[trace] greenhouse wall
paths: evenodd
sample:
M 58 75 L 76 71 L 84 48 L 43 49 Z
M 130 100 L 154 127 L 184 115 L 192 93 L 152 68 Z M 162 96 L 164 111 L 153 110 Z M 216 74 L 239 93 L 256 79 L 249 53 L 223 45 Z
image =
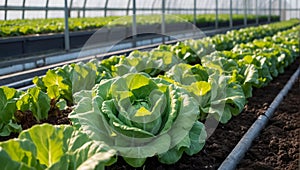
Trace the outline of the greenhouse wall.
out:
M 300 5 L 298 0 L 165 0 L 166 14 L 193 14 L 194 4 L 196 4 L 196 14 L 215 14 L 217 9 L 218 14 L 229 14 L 231 9 L 233 14 L 251 14 L 266 15 L 277 15 L 281 14 L 282 20 L 293 18 L 299 18 L 300 14 Z M 60 0 L 2 0 L 0 3 L 0 20 L 32 18 L 64 18 L 64 1 Z M 86 17 L 109 16 L 117 16 L 132 15 L 133 0 L 67 0 L 70 13 L 69 12 L 70 17 Z M 137 14 L 160 14 L 162 9 L 162 0 L 136 0 L 136 6 Z M 232 8 L 230 8 L 230 2 L 232 1 Z

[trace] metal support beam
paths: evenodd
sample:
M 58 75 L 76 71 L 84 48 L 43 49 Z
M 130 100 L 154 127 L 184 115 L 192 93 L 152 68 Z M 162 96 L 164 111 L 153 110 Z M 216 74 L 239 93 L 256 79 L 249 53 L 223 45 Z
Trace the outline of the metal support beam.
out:
M 233 19 L 232 6 L 232 0 L 230 0 L 230 16 L 229 25 L 231 29 L 233 26 Z
M 193 13 L 193 23 L 196 28 L 196 14 L 197 2 L 196 4 L 197 0 L 194 0 L 194 4 Z
M 133 11 L 132 20 L 132 28 L 133 42 L 133 47 L 136 47 L 136 40 L 137 32 L 136 17 L 136 0 L 133 0 L 133 6 L 132 13 Z
M 154 0 L 152 1 L 151 10 L 151 14 L 153 14 L 154 8 L 156 7 L 154 7 L 156 3 L 156 0 Z
M 218 14 L 218 0 L 215 0 L 216 5 L 215 12 L 215 19 L 216 17 L 215 24 L 215 28 L 217 29 L 219 25 Z
M 71 12 L 73 5 L 73 0 L 70 0 L 69 13 L 69 17 L 71 17 Z
M 165 42 L 165 0 L 162 0 L 162 20 L 161 27 L 162 41 L 163 45 Z
M 104 6 L 104 15 L 106 18 L 107 14 L 107 10 L 108 0 L 106 0 Z
M 25 10 L 23 8 L 22 13 L 22 19 L 26 18 L 25 17 Z M 25 8 L 25 6 L 26 0 L 23 0 L 23 2 L 22 7 Z
M 300 19 L 298 18 L 300 18 L 300 13 L 299 15 L 300 10 L 298 6 L 298 1 L 300 0 L 296 0 L 296 18 Z
M 70 49 L 69 29 L 68 22 L 68 0 L 65 0 L 64 12 L 65 14 L 64 18 L 65 22 L 65 29 L 64 34 L 65 50 L 67 51 L 71 50 Z
M 247 23 L 247 0 L 244 0 L 244 24 L 246 27 Z
M 286 0 L 284 0 L 283 11 L 283 20 L 286 20 Z
M 269 24 L 271 21 L 271 14 L 272 6 L 271 8 L 272 5 L 271 0 L 269 0 L 269 9 L 268 22 Z
M 279 9 L 279 13 L 280 21 L 282 20 L 282 15 L 281 17 L 282 11 L 282 2 L 283 1 L 279 0 L 278 9 Z
M 4 14 L 4 20 L 7 20 L 7 8 L 6 10 L 7 6 L 8 0 L 5 0 L 5 4 L 4 5 L 5 9 Z
M 87 0 L 84 0 L 83 9 L 83 18 L 85 18 L 85 13 L 86 9 L 84 8 L 86 8 Z
M 108 2 L 110 0 L 106 0 L 105 2 L 104 9 L 104 15 L 106 18 L 107 14 L 107 10 Z
M 259 24 L 259 20 L 258 9 L 258 0 L 256 0 L 255 5 L 256 21 L 257 26 Z
M 47 20 L 48 16 L 48 12 L 49 0 L 46 0 L 45 11 L 45 17 Z
M 130 5 L 131 0 L 128 0 L 126 12 L 127 17 L 129 15 L 129 11 Z

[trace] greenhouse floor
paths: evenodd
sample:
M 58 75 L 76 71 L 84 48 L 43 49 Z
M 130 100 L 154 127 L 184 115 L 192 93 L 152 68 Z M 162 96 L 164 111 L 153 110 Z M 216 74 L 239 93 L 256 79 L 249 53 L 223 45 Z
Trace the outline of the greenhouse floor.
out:
M 299 67 L 300 61 L 298 56 L 295 62 L 286 69 L 284 74 L 280 75 L 272 81 L 265 87 L 253 90 L 253 97 L 249 98 L 248 102 L 240 115 L 231 119 L 227 124 L 219 124 L 218 127 L 207 141 L 201 152 L 193 156 L 188 156 L 184 154 L 180 160 L 176 163 L 171 165 L 162 164 L 158 162 L 157 157 L 149 158 L 142 168 L 147 169 L 198 169 L 217 169 L 253 123 L 259 115 L 263 114 L 277 95 L 287 82 L 291 76 Z M 289 93 L 282 102 L 267 126 L 255 141 L 242 160 L 237 169 L 292 169 L 297 169 L 299 165 L 300 113 L 299 105 L 300 107 L 300 80 L 298 79 Z M 43 123 L 47 122 L 53 124 L 71 124 L 67 117 L 71 110 L 65 110 L 59 113 L 50 111 L 48 120 L 41 122 Z M 37 123 L 30 113 L 26 113 L 30 116 L 25 116 L 21 123 L 23 129 L 27 129 Z M 118 162 L 106 169 L 135 169 L 126 163 L 119 156 Z M 7 140 L 7 137 L 0 137 L 0 141 Z M 12 134 L 9 138 L 16 137 L 16 134 Z
M 200 169 L 217 169 L 241 138 L 246 132 L 259 115 L 264 113 L 273 100 L 299 66 L 299 58 L 297 58 L 295 62 L 286 69 L 284 74 L 280 75 L 272 81 L 268 86 L 258 89 L 254 89 L 253 93 L 253 97 L 249 98 L 248 104 L 240 115 L 231 119 L 230 122 L 224 125 L 220 124 L 213 134 L 208 140 L 203 150 L 194 156 L 189 156 L 185 155 L 175 164 L 169 165 L 165 165 L 158 162 L 156 157 L 148 159 L 143 167 L 146 169 Z M 299 78 L 289 93 L 277 109 L 274 116 L 266 127 L 255 141 L 250 149 L 244 158 L 238 166 L 238 169 L 297 169 L 299 165 L 299 155 L 300 121 L 300 100 L 300 82 Z M 106 169 L 134 169 L 121 160 L 123 158 L 117 158 L 119 159 L 117 163 Z
M 280 105 L 274 115 L 271 119 L 268 126 L 263 130 L 261 134 L 253 143 L 253 145 L 248 152 L 245 157 L 241 162 L 239 166 L 240 170 L 253 169 L 287 169 L 291 170 L 299 168 L 299 150 L 300 128 L 300 100 L 300 79 L 298 78 L 293 87 L 285 99 Z

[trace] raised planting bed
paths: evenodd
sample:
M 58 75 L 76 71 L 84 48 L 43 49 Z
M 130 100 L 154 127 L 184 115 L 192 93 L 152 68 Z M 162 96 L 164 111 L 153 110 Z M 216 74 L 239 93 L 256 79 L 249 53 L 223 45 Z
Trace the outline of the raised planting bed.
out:
M 195 155 L 191 156 L 184 154 L 182 158 L 176 163 L 171 165 L 167 165 L 159 163 L 156 158 L 152 158 L 148 159 L 144 166 L 147 169 L 162 169 L 171 170 L 176 169 L 209 170 L 213 170 L 217 169 L 254 122 L 259 115 L 263 114 L 274 99 L 287 82 L 300 65 L 299 59 L 286 69 L 285 73 L 279 76 L 270 82 L 268 86 L 258 89 L 254 89 L 253 93 L 253 97 L 249 98 L 248 102 L 239 116 L 234 117 L 226 124 L 220 124 L 214 132 L 211 137 L 209 137 L 202 151 Z M 299 100 L 300 96 L 299 89 L 299 80 L 295 83 L 289 94 L 281 104 L 274 116 L 271 120 L 269 124 L 253 144 L 254 145 L 248 152 L 237 168 L 242 170 L 255 169 L 280 169 L 284 168 L 293 169 L 298 169 L 299 153 L 299 124 L 297 120 L 299 120 Z M 109 169 L 119 170 L 126 169 L 135 169 L 127 165 L 121 158 L 115 165 L 106 168 Z
M 255 139 L 251 147 L 243 158 L 238 166 L 238 169 L 243 170 L 250 169 L 254 170 L 259 169 L 290 169 L 290 170 L 299 168 L 299 161 L 300 157 L 299 153 L 300 125 L 300 101 L 299 103 L 300 95 L 300 80 L 298 77 L 298 80 L 280 105 L 272 118 L 271 118 L 269 123 L 261 133 L 261 135 Z
M 10 37 L 26 35 L 40 34 L 55 33 L 59 33 L 64 31 L 64 18 L 54 18 L 52 19 L 26 19 L 6 20 L 0 21 L 0 37 Z M 132 20 L 131 16 L 110 16 L 108 17 L 82 18 L 69 18 L 69 27 L 70 31 L 74 31 L 87 30 L 104 27 L 125 26 L 132 26 Z M 138 15 L 136 21 L 138 25 L 148 25 L 157 24 L 161 23 L 161 15 Z M 196 23 L 202 25 L 201 27 L 207 27 L 214 26 L 215 22 L 215 14 L 200 14 L 196 16 Z M 193 15 L 179 14 L 173 14 L 171 15 L 166 15 L 165 19 L 167 23 L 193 22 Z M 219 18 L 220 26 L 229 26 L 229 14 L 219 14 Z M 240 14 L 233 14 L 233 22 L 238 24 L 242 24 L 244 19 L 244 15 Z M 248 23 L 254 23 L 256 19 L 256 15 L 247 15 Z M 259 23 L 263 23 L 267 21 L 268 16 L 261 15 L 257 17 L 259 18 Z M 279 21 L 279 16 L 273 15 L 271 17 L 271 22 Z
M 1 137 L 20 133 L 17 139 L 0 142 L 0 156 L 4 166 L 13 165 L 17 167 L 53 168 L 67 166 L 71 169 L 93 169 L 97 166 L 115 168 L 126 168 L 130 169 L 159 167 L 163 169 L 189 168 L 193 169 L 218 167 L 225 158 L 221 158 L 220 154 L 227 156 L 222 150 L 229 152 L 235 144 L 232 138 L 238 141 L 247 128 L 245 124 L 253 120 L 267 108 L 268 104 L 261 95 L 265 96 L 267 86 L 273 92 L 272 82 L 284 79 L 279 75 L 286 75 L 292 69 L 299 66 L 298 56 L 299 52 L 298 26 L 285 30 L 282 24 L 234 31 L 226 34 L 199 40 L 188 40 L 172 45 L 162 45 L 149 51 L 134 51 L 127 56 L 116 56 L 100 61 L 95 60 L 85 63 L 76 63 L 49 70 L 44 77 L 37 77 L 32 80 L 36 86 L 29 89 L 25 92 L 6 87 L 0 87 L 1 107 Z M 208 120 L 218 123 L 218 127 L 211 137 L 207 138 L 212 127 L 204 124 Z M 31 126 L 36 123 L 51 122 L 54 116 L 54 123 L 60 123 L 73 124 L 56 126 L 46 124 Z M 243 118 L 245 122 L 239 119 L 241 113 L 247 116 L 254 114 L 256 116 Z M 261 93 L 257 92 L 257 88 L 264 89 Z M 225 132 L 220 131 L 228 126 Z M 213 51 L 213 47 L 221 51 Z M 243 122 L 242 126 L 238 126 L 239 122 Z M 252 100 L 259 103 L 251 104 Z M 19 156 L 15 156 L 17 151 Z
M 0 58 L 6 58 L 37 54 L 43 54 L 46 52 L 63 51 L 65 48 L 63 30 L 64 32 L 64 20 L 60 18 L 61 19 L 50 19 L 16 20 L 0 21 Z M 100 28 L 103 36 L 97 36 L 100 38 L 97 42 L 104 42 L 104 43 L 118 40 L 119 41 L 131 36 L 132 36 L 131 19 L 130 17 L 120 18 L 111 16 L 113 17 L 87 18 L 69 18 L 70 36 L 70 49 L 81 48 L 90 37 Z M 137 34 L 150 33 L 161 34 L 161 17 L 158 15 L 152 15 L 150 16 L 137 16 Z M 191 29 L 191 23 L 193 22 L 192 15 L 167 15 L 166 20 L 166 31 L 167 33 Z M 215 26 L 214 15 L 206 14 L 206 15 L 197 15 L 198 20 L 196 26 L 202 30 L 212 29 Z M 229 27 L 229 15 L 220 14 L 220 27 Z M 233 20 L 234 26 L 243 25 L 243 15 L 234 15 Z M 255 16 L 251 15 L 247 17 L 249 18 L 248 24 L 255 24 Z M 267 16 L 259 16 L 261 20 L 260 19 L 259 25 L 267 22 L 263 20 Z M 279 20 L 278 16 L 272 16 L 272 22 L 280 21 Z

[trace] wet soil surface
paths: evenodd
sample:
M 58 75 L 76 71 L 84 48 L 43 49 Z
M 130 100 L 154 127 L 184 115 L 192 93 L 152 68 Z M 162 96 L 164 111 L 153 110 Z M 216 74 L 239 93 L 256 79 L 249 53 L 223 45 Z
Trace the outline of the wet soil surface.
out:
M 184 154 L 180 160 L 176 163 L 171 165 L 160 164 L 156 158 L 149 158 L 141 169 L 156 169 L 161 170 L 188 169 L 199 170 L 203 169 L 208 170 L 213 170 L 218 168 L 256 119 L 259 115 L 263 114 L 286 83 L 299 66 L 299 57 L 297 61 L 287 68 L 284 74 L 277 77 L 267 86 L 262 88 L 253 90 L 253 97 L 249 98 L 245 107 L 241 114 L 233 118 L 226 124 L 219 124 L 217 128 L 212 135 L 208 139 L 205 146 L 202 151 L 195 155 L 189 156 Z M 290 91 L 288 95 L 281 104 L 276 113 L 260 136 L 255 141 L 252 148 L 248 152 L 245 157 L 238 166 L 238 169 L 297 169 L 299 161 L 300 117 L 300 96 L 299 79 L 293 87 L 292 91 Z M 118 162 L 107 169 L 134 169 L 125 163 L 123 159 L 118 157 Z
M 238 169 L 242 170 L 251 169 L 255 170 L 258 169 L 284 169 L 293 170 L 300 169 L 299 145 L 300 141 L 300 78 L 294 85 L 293 88 L 285 98 L 281 104 L 276 111 L 274 115 L 270 120 L 268 125 L 262 132 L 260 136 L 256 138 L 251 147 L 246 154 L 243 160 L 239 163 Z
M 68 118 L 69 113 L 71 113 L 71 107 L 70 107 L 65 110 L 59 110 L 55 105 L 55 101 L 52 100 L 50 106 L 51 104 L 50 110 L 48 113 L 48 117 L 46 120 L 42 120 L 38 121 L 36 119 L 33 115 L 31 111 L 23 111 L 25 112 L 19 111 L 21 110 L 16 111 L 14 115 L 19 125 L 20 124 L 21 126 L 23 131 L 24 130 L 28 129 L 31 127 L 37 124 L 47 123 L 55 125 L 66 124 L 71 124 L 70 120 Z M 0 135 L 0 141 L 4 141 L 8 140 L 12 138 L 17 138 L 19 134 L 17 133 L 12 133 L 8 136 L 2 137 Z
M 259 115 L 265 112 L 273 100 L 299 66 L 299 57 L 296 62 L 287 68 L 284 74 L 277 77 L 266 87 L 253 90 L 253 97 L 250 98 L 241 114 L 233 118 L 226 124 L 219 124 L 217 128 L 212 135 L 208 139 L 202 151 L 195 155 L 189 156 L 184 154 L 180 160 L 176 163 L 171 165 L 167 165 L 159 163 L 156 157 L 149 158 L 141 169 L 157 169 L 161 170 L 166 169 L 193 169 L 197 170 L 204 169 L 217 169 Z M 299 79 L 283 102 L 277 110 L 274 116 L 270 121 L 268 126 L 263 130 L 261 135 L 254 141 L 253 145 L 247 153 L 245 157 L 238 166 L 238 169 L 296 169 L 299 165 L 300 113 L 300 84 Z M 39 123 L 64 124 L 71 124 L 67 117 L 72 110 L 58 111 L 54 107 L 48 119 Z M 117 162 L 106 169 L 134 169 L 123 161 L 120 156 Z M 27 115 L 25 120 L 23 121 L 22 126 L 24 129 L 28 128 L 37 123 L 35 119 Z M 3 138 L 0 137 L 0 141 L 17 136 L 19 134 L 12 134 L 11 136 Z

